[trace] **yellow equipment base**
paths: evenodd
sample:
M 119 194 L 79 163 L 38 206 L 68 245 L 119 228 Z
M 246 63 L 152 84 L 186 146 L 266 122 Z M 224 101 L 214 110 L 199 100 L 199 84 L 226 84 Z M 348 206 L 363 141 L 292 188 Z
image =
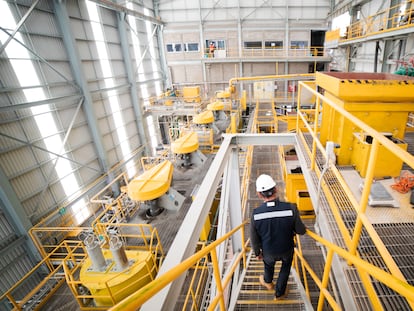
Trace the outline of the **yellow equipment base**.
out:
M 92 261 L 87 257 L 81 269 L 79 278 L 83 285 L 89 289 L 97 306 L 112 306 L 153 280 L 156 274 L 155 261 L 150 251 L 134 251 L 126 250 L 126 254 L 131 266 L 123 271 L 116 271 L 115 263 L 112 258 L 112 253 L 107 248 L 102 251 L 108 264 L 105 270 L 101 272 L 92 270 Z

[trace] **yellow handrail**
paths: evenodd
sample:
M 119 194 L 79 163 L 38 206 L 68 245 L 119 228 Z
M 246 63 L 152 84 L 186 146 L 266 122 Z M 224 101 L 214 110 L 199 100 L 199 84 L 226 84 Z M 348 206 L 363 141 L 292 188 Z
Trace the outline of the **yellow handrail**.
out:
M 170 283 L 179 277 L 185 272 L 191 268 L 201 259 L 208 254 L 212 254 L 212 258 L 218 259 L 214 256 L 213 256 L 215 249 L 222 243 L 229 239 L 233 235 L 241 229 L 243 241 L 244 239 L 244 228 L 247 222 L 244 222 L 216 240 L 182 262 L 174 268 L 168 271 L 134 293 L 126 298 L 116 305 L 109 309 L 110 311 L 121 310 L 135 310 L 138 308 L 149 299 Z M 216 283 L 221 285 L 221 291 L 218 292 L 219 296 L 215 301 L 223 305 L 223 293 L 226 287 L 222 285 L 230 285 L 226 278 L 223 282 L 216 274 Z M 242 258 L 245 267 L 245 257 L 248 240 L 243 246 L 242 251 L 242 255 L 238 256 L 234 263 L 233 262 L 234 267 L 238 266 Z M 231 270 L 234 272 L 235 268 Z
M 116 305 L 109 309 L 110 311 L 121 310 L 136 310 L 149 299 L 170 283 L 179 277 L 185 272 L 192 268 L 201 259 L 210 254 L 213 262 L 218 259 L 215 253 L 216 247 L 228 239 L 239 230 L 244 231 L 244 227 L 247 222 L 244 223 L 230 231 L 220 238 L 191 256 L 169 271 L 158 277 L 153 281 L 142 288 Z M 328 260 L 335 253 L 387 286 L 406 298 L 411 302 L 414 302 L 414 287 L 403 280 L 363 260 L 357 256 L 323 238 L 308 229 L 307 233 L 312 239 L 326 247 L 328 251 Z M 299 259 L 306 270 L 320 290 L 321 292 L 318 304 L 318 310 L 322 309 L 325 299 L 334 310 L 342 310 L 339 304 L 330 293 L 327 288 L 331 264 L 325 265 L 325 269 L 322 280 L 318 277 L 304 257 L 299 246 L 299 249 L 295 249 L 295 261 Z M 220 310 L 226 310 L 224 305 L 223 294 L 230 282 L 233 273 L 242 260 L 245 268 L 246 266 L 246 252 L 251 250 L 247 247 L 249 240 L 247 240 L 243 248 L 242 252 L 238 254 L 227 276 L 222 280 L 218 272 L 218 265 L 213 264 L 215 279 L 218 286 L 218 295 L 211 300 L 208 310 L 214 310 L 219 303 L 220 305 Z M 303 275 L 307 275 L 304 271 Z
M 325 246 L 328 250 L 337 254 L 352 264 L 361 269 L 367 273 L 373 278 L 379 281 L 395 291 L 406 298 L 412 303 L 414 303 L 414 287 L 403 280 L 387 272 L 382 270 L 376 266 L 372 264 L 365 261 L 357 256 L 352 254 L 348 251 L 332 243 L 309 230 L 307 230 L 307 234 L 313 239 L 319 243 Z M 301 260 L 305 261 L 303 256 L 296 248 L 295 252 Z M 322 284 L 319 279 L 317 283 Z
M 345 42 L 351 40 L 363 38 L 385 32 L 414 26 L 413 20 L 414 14 L 414 8 L 408 7 L 404 13 L 400 13 L 402 2 L 385 10 L 379 11 L 372 15 L 360 20 L 356 21 L 348 26 L 345 37 L 339 37 L 339 33 L 337 31 L 339 42 Z M 407 3 L 412 4 L 408 0 Z

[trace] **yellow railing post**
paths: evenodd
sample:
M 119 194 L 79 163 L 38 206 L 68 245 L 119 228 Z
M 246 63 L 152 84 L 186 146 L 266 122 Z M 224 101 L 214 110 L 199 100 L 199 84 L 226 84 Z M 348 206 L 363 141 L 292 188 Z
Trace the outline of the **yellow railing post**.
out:
M 321 97 L 317 96 L 316 101 L 316 105 L 314 125 L 313 136 L 312 148 L 311 163 L 311 170 L 314 170 L 315 168 L 316 156 L 316 146 L 317 148 L 316 140 L 318 128 L 318 120 L 320 105 L 320 98 Z
M 362 222 L 359 214 L 365 214 L 368 203 L 371 187 L 374 175 L 374 171 L 379 147 L 379 142 L 374 138 L 372 143 L 372 147 L 370 151 L 370 154 L 368 162 L 367 171 L 365 179 L 362 193 L 357 212 L 357 217 L 351 244 L 350 247 L 350 253 L 355 254 L 362 230 Z
M 329 276 L 332 264 L 333 257 L 334 253 L 332 249 L 329 249 L 328 251 L 323 274 L 321 286 L 323 287 L 320 289 L 326 289 L 328 285 L 329 280 Z M 323 309 L 324 302 L 325 298 L 324 296 L 324 292 L 321 290 L 318 302 L 317 309 L 318 311 L 322 311 Z
M 304 262 L 303 260 L 300 261 L 301 265 L 301 268 L 303 281 L 306 294 L 309 300 L 311 298 L 310 295 L 309 285 Z M 301 259 L 303 257 L 302 246 L 299 238 L 296 235 L 297 239 L 297 250 L 300 254 Z M 297 270 L 298 272 L 298 266 L 297 262 L 298 260 L 298 256 L 295 256 L 296 271 Z

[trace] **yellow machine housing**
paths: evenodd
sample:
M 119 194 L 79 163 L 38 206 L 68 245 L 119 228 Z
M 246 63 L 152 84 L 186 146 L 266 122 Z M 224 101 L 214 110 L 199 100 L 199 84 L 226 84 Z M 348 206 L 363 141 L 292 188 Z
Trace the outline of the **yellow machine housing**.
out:
M 95 302 L 97 306 L 112 306 L 139 289 L 154 279 L 156 271 L 154 267 L 155 262 L 150 251 L 125 251 L 131 264 L 125 271 L 117 271 L 115 263 L 113 260 L 111 251 L 106 249 L 101 251 L 108 264 L 103 271 L 98 271 L 93 268 L 91 259 L 87 257 L 80 271 L 79 279 L 82 284 L 89 289 L 94 298 Z
M 379 145 L 378 155 L 378 159 L 374 171 L 374 178 L 389 176 L 396 177 L 400 175 L 403 162 L 402 160 L 395 156 L 387 149 L 381 145 Z M 365 177 L 369 159 L 369 154 L 371 149 L 370 136 L 362 135 L 359 133 L 354 133 L 353 147 L 353 151 L 351 159 L 351 163 L 354 165 L 356 170 L 360 173 L 361 177 Z M 402 141 L 397 139 L 392 139 L 398 146 L 405 150 L 407 150 L 408 145 Z
M 307 192 L 307 187 L 304 176 L 301 171 L 299 172 L 295 170 L 301 167 L 295 151 L 294 154 L 289 154 L 290 152 L 288 149 L 294 150 L 293 146 L 284 146 L 279 149 L 279 153 L 281 160 L 283 175 L 286 187 L 286 201 L 294 203 L 298 203 L 299 192 Z
M 407 119 L 410 112 L 414 110 L 414 78 L 400 75 L 377 73 L 342 73 L 334 72 L 324 73 L 316 72 L 316 84 L 325 90 L 325 96 L 376 130 L 383 133 L 390 133 L 393 138 L 401 140 L 404 138 Z M 333 141 L 341 147 L 335 150 L 338 165 L 346 165 L 353 164 L 360 168 L 367 162 L 366 158 L 354 154 L 362 152 L 354 149 L 363 146 L 356 141 L 354 133 L 358 131 L 351 123 L 326 104 L 323 104 L 323 109 L 320 133 L 320 139 L 322 143 Z M 398 170 L 394 167 L 389 167 L 375 173 L 376 177 L 391 176 Z M 379 152 L 379 161 L 390 163 L 397 162 L 396 157 L 389 154 Z
M 226 91 L 221 91 L 217 92 L 216 97 L 220 99 L 226 99 L 230 98 L 231 94 L 230 91 L 224 90 Z
M 203 124 L 210 124 L 214 122 L 214 117 L 213 112 L 209 110 L 206 110 L 198 114 L 193 117 L 193 123 L 202 125 Z
M 196 87 L 183 87 L 182 93 L 183 95 L 183 100 L 186 102 L 201 102 L 200 91 L 200 87 L 198 86 L 194 86 Z
M 216 101 L 207 105 L 207 110 L 212 111 L 219 111 L 224 109 L 224 102 L 220 101 Z
M 171 144 L 171 150 L 173 153 L 180 154 L 185 154 L 193 152 L 197 150 L 199 146 L 199 143 L 197 133 L 193 132 L 189 132 L 184 135 L 173 142 Z
M 310 212 L 314 210 L 313 207 L 309 192 L 305 191 L 297 191 L 297 196 L 296 201 L 297 207 L 300 212 Z
M 172 179 L 173 171 L 173 166 L 170 161 L 166 160 L 146 171 L 142 174 L 131 181 L 128 185 L 128 195 L 131 199 L 139 201 L 146 201 L 153 200 L 160 197 L 164 194 L 169 190 Z

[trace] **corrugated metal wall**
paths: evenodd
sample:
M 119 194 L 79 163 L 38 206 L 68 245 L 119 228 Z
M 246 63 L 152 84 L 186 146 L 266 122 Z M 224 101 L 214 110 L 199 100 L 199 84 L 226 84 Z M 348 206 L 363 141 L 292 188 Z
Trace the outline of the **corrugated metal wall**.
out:
M 150 137 L 139 129 L 146 128 L 144 118 L 139 120 L 143 105 L 148 96 L 154 96 L 163 84 L 158 48 L 157 31 L 152 32 L 156 26 L 147 21 L 133 17 L 137 26 L 136 30 L 131 29 L 131 15 L 124 16 L 112 8 L 102 6 L 93 1 L 101 21 L 100 26 L 104 37 L 103 41 L 111 74 L 104 74 L 97 43 L 93 35 L 90 17 L 85 1 L 49 1 L 43 0 L 38 3 L 0 56 L 0 172 L 3 177 L 0 195 L 1 210 L 0 215 L 0 251 L 2 255 L 0 270 L 0 294 L 4 292 L 33 266 L 29 242 L 25 238 L 25 231 L 40 220 L 69 202 L 92 183 L 122 161 L 132 158 L 136 161 L 139 156 L 136 152 L 149 143 Z M 79 186 L 70 193 L 63 189 L 61 176 L 56 173 L 56 160 L 69 163 L 72 167 L 69 175 L 74 176 Z M 37 84 L 23 85 L 13 69 L 13 65 L 23 65 L 30 63 L 39 79 Z M 17 25 L 31 8 L 34 1 L 21 1 L 5 2 L 11 11 Z M 43 137 L 36 120 L 47 115 L 52 117 L 58 129 L 48 137 Z M 149 15 L 153 14 L 152 1 L 144 1 L 128 9 Z M 18 45 L 26 51 L 26 57 L 10 55 L 17 38 Z M 46 142 L 57 138 L 65 142 L 64 146 L 58 146 L 52 153 Z M 56 8 L 62 4 L 68 23 L 58 19 Z M 7 26 L 0 19 L 0 26 L 10 34 L 16 29 Z M 120 26 L 125 27 L 127 42 L 123 41 L 120 34 Z M 45 95 L 36 101 L 30 95 L 37 91 Z M 73 46 L 68 47 L 64 37 L 72 36 Z M 132 66 L 133 78 L 127 75 L 127 66 Z M 0 47 L 4 44 L 9 35 L 3 34 Z M 86 79 L 86 88 L 81 85 L 79 76 Z M 125 59 L 123 48 L 129 51 L 130 59 Z M 54 226 L 60 221 L 56 215 L 51 222 Z M 121 124 L 114 121 L 115 114 L 122 120 Z M 136 48 L 143 55 L 137 60 Z M 118 134 L 121 127 L 125 133 L 123 137 Z M 123 147 L 126 143 L 129 147 L 127 154 Z M 117 108 L 112 104 L 114 99 L 119 104 Z M 80 66 L 73 65 L 77 57 Z M 62 221 L 68 218 L 67 214 L 62 216 Z M 116 173 L 123 171 L 122 166 Z

